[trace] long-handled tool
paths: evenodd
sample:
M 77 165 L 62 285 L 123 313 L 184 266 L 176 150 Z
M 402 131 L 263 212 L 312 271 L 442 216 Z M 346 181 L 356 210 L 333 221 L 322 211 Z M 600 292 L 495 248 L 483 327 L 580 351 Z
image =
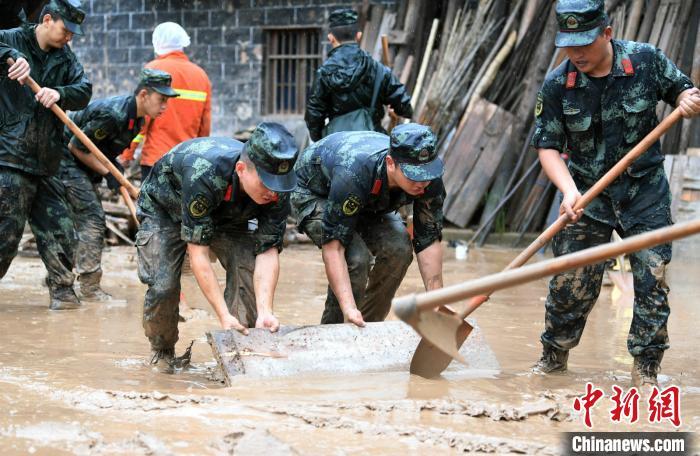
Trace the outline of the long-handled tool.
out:
M 414 326 L 416 320 L 422 319 L 424 315 L 439 314 L 432 310 L 439 306 L 482 293 L 489 293 L 573 269 L 597 263 L 619 255 L 631 253 L 695 234 L 700 233 L 700 218 L 630 237 L 620 242 L 609 243 L 515 269 L 503 271 L 492 275 L 416 295 L 411 295 L 393 300 L 393 307 L 395 314 L 404 321 Z M 458 352 L 454 351 L 450 356 L 463 362 Z
M 439 312 L 424 312 L 407 320 L 423 338 L 417 348 L 411 363 L 411 373 L 427 378 L 435 377 L 441 373 L 458 354 L 459 349 L 471 332 L 472 326 L 464 319 L 490 298 L 488 294 L 479 296 L 466 294 L 461 297 L 474 296 L 462 311 L 456 314 L 449 309 L 441 308 Z M 616 179 L 640 156 L 651 146 L 682 117 L 679 109 L 676 109 L 632 149 L 579 199 L 573 209 L 577 211 L 584 208 L 592 201 L 609 185 Z M 541 234 L 506 267 L 505 271 L 520 267 L 551 240 L 568 222 L 567 214 L 563 214 Z M 410 297 L 394 299 L 395 306 L 399 303 L 405 303 Z M 433 307 L 455 301 L 441 301 Z
M 70 130 L 108 170 L 127 191 L 132 198 L 137 198 L 139 192 L 137 188 L 132 185 L 114 165 L 95 145 L 55 102 L 50 109 Z M 36 94 L 42 89 L 31 77 L 27 77 L 25 84 Z M 6 62 L 10 66 L 14 65 L 15 61 L 9 57 Z
M 388 35 L 381 35 L 382 51 L 382 63 L 386 66 L 390 68 L 392 66 L 390 61 Z M 390 124 L 388 130 L 389 133 L 399 122 L 399 116 L 392 111 L 394 110 L 389 110 L 390 118 Z

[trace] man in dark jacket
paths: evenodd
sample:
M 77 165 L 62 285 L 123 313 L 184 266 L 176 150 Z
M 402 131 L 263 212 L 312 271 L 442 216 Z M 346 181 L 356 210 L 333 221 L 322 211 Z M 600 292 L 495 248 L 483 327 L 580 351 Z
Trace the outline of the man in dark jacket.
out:
M 84 13 L 78 0 L 52 0 L 42 11 L 40 23 L 36 25 L 26 24 L 19 28 L 0 31 L 0 234 L 0 279 L 4 276 L 16 254 L 25 224 L 28 219 L 37 241 L 37 247 L 48 272 L 48 282 L 51 298 L 50 309 L 57 310 L 79 307 L 80 303 L 73 290 L 73 247 L 75 236 L 61 181 L 55 176 L 61 159 L 62 137 L 62 122 L 48 109 L 55 103 L 65 110 L 80 110 L 89 103 L 92 87 L 76 57 L 67 45 L 75 34 L 80 34 Z M 36 95 L 24 84 L 30 74 L 43 89 Z M 7 69 L 7 58 L 13 58 L 16 62 Z
M 105 217 L 100 198 L 94 186 L 105 177 L 109 188 L 118 192 L 121 185 L 116 179 L 89 151 L 85 145 L 66 128 L 64 154 L 58 174 L 66 189 L 66 196 L 71 208 L 78 239 L 75 261 L 79 276 L 81 299 L 96 301 L 109 301 L 112 297 L 103 291 L 100 285 L 102 275 L 101 260 L 105 228 Z M 144 125 L 146 116 L 155 119 L 165 112 L 169 99 L 179 95 L 171 87 L 171 75 L 163 71 L 145 68 L 141 73 L 139 83 L 133 95 L 116 96 L 92 101 L 87 108 L 71 115 L 72 119 L 114 165 L 121 168 L 115 158 L 128 147 Z
M 359 44 L 362 34 L 358 29 L 356 12 L 349 9 L 342 9 L 331 12 L 329 19 L 330 30 L 328 39 L 333 48 L 329 53 L 327 61 L 317 70 L 315 80 L 306 107 L 305 120 L 312 140 L 317 141 L 323 137 L 323 129 L 327 120 L 361 108 L 370 108 L 375 80 L 378 76 L 382 80 L 373 113 L 374 131 L 386 133 L 379 123 L 384 116 L 384 105 L 389 105 L 397 115 L 410 118 L 413 113 L 410 103 L 410 97 L 405 88 L 392 73 L 390 69 L 377 62 L 366 52 L 359 48 Z

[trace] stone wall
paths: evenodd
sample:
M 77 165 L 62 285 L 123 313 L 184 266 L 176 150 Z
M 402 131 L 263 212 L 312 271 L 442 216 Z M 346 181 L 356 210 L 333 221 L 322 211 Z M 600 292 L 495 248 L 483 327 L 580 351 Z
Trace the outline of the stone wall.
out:
M 361 2 L 348 0 L 82 0 L 89 14 L 85 25 L 86 35 L 75 38 L 72 46 L 94 84 L 95 98 L 130 92 L 134 89 L 136 78 L 142 66 L 154 57 L 151 42 L 152 31 L 158 23 L 172 21 L 181 24 L 189 33 L 192 43 L 186 51 L 190 59 L 205 69 L 213 84 L 212 111 L 212 134 L 230 136 L 233 132 L 256 124 L 262 117 L 261 105 L 263 82 L 263 30 L 268 26 L 325 26 L 330 11 L 343 6 L 359 7 Z M 387 6 L 395 5 L 395 1 L 375 0 Z M 324 56 L 328 49 L 328 43 L 324 43 Z

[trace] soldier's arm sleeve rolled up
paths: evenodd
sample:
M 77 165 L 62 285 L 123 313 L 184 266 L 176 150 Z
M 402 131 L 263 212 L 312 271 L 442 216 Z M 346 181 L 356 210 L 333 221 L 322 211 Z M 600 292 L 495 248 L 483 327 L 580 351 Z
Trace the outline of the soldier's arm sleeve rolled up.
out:
M 60 93 L 59 106 L 65 110 L 77 111 L 85 108 L 88 104 L 92 95 L 92 84 L 85 75 L 83 67 L 78 61 L 74 54 L 71 51 L 68 65 L 69 65 L 68 76 L 61 86 L 52 87 Z
M 328 103 L 323 85 L 320 71 L 317 71 L 314 80 L 306 106 L 304 118 L 312 140 L 317 141 L 321 139 L 326 117 L 328 110 Z
M 279 194 L 279 200 L 262 207 L 258 219 L 258 227 L 255 236 L 255 255 L 263 253 L 271 248 L 276 247 L 280 253 L 283 248 L 283 238 L 286 227 L 287 218 L 291 212 L 290 195 L 287 193 Z
M 181 232 L 181 239 L 186 242 L 199 245 L 210 245 L 214 232 L 214 225 L 212 217 L 212 213 L 220 203 L 222 199 L 222 193 L 211 180 L 206 177 L 208 173 L 202 170 L 202 164 L 198 162 L 198 166 L 185 166 L 182 178 L 182 196 L 181 209 L 182 213 Z
M 409 118 L 413 116 L 413 109 L 411 105 L 411 97 L 406 88 L 392 72 L 386 67 L 382 65 L 378 67 L 383 73 L 382 93 L 381 99 L 384 104 L 391 106 L 395 113 L 402 117 Z
M 693 87 L 693 84 L 689 77 L 684 74 L 660 49 L 655 49 L 654 66 L 658 88 L 657 96 L 673 106 L 675 106 L 678 95 L 682 92 Z
M 535 110 L 535 130 L 532 140 L 532 146 L 537 149 L 553 149 L 557 150 L 561 153 L 565 152 L 566 146 L 566 136 L 564 124 L 563 108 L 562 110 L 560 89 L 557 85 L 563 85 L 556 79 L 547 78 L 540 91 L 538 92 Z
M 364 182 L 367 180 L 342 167 L 336 167 L 333 176 L 323 218 L 323 230 L 322 245 L 337 239 L 345 248 L 349 245 L 362 208 L 366 203 L 371 188 Z
M 425 193 L 419 198 L 414 201 L 413 208 L 414 235 L 413 242 L 414 251 L 417 254 L 431 245 L 435 242 L 442 240 L 443 218 L 443 206 L 446 194 L 442 178 L 433 181 L 426 189 Z

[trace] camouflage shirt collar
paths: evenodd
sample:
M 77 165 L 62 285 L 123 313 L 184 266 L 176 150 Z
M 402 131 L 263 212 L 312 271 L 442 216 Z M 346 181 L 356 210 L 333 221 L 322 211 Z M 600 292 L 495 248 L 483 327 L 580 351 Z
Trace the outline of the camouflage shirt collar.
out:
M 630 59 L 622 43 L 616 40 L 612 40 L 613 52 L 613 64 L 610 74 L 614 77 L 624 77 L 633 75 L 625 71 L 623 62 L 625 61 L 630 62 Z M 589 86 L 590 82 L 588 77 L 585 73 L 581 73 L 573 64 L 569 59 L 568 61 L 566 78 L 568 79 L 572 73 L 575 73 L 575 84 L 572 88 L 584 88 Z
M 141 119 L 137 119 L 137 106 L 136 99 L 135 95 L 130 95 L 127 99 L 127 115 L 129 119 L 134 119 L 134 121 L 138 120 L 142 120 Z

